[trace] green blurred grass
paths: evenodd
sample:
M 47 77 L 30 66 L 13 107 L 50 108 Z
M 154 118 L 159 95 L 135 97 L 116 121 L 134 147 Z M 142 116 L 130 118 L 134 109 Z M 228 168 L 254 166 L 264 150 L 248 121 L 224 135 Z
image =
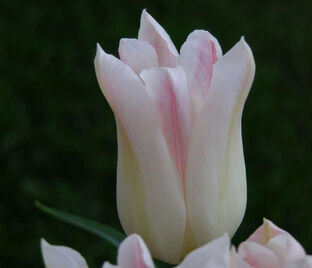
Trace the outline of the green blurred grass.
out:
M 61 1 L 32 1 L 2 0 L 0 18 L 0 156 L 1 191 L 0 196 L 0 267 L 42 267 L 39 245 L 40 236 L 52 243 L 68 245 L 80 251 L 88 260 L 91 267 L 98 267 L 105 260 L 114 261 L 115 255 L 104 242 L 93 236 L 59 222 L 37 211 L 33 206 L 33 200 L 37 199 L 48 205 L 109 224 L 120 229 L 115 201 L 116 133 L 113 115 L 97 84 L 93 66 L 96 41 L 107 51 L 116 55 L 120 37 L 136 37 L 141 10 L 145 8 L 163 25 L 179 49 L 189 32 L 195 29 L 209 29 L 219 40 L 225 52 L 243 35 L 253 50 L 257 67 L 255 82 L 245 108 L 243 123 L 243 131 L 248 180 L 248 205 L 245 218 L 234 240 L 236 244 L 247 237 L 261 222 L 261 218 L 265 216 L 290 232 L 312 253 L 312 172 L 311 167 L 312 137 L 312 97 L 311 64 L 312 58 L 311 1 L 227 1 L 223 0 L 205 1 L 196 0 L 190 1 L 84 1 L 80 0 L 66 3 Z

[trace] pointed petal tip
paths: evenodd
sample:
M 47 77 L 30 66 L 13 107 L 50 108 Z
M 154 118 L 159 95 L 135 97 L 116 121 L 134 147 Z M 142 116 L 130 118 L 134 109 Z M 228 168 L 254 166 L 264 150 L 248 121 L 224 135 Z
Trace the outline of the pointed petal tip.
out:
M 251 63 L 253 67 L 255 67 L 255 63 L 252 51 L 249 45 L 246 41 L 245 36 L 242 36 L 239 42 L 238 42 L 242 47 L 248 54 L 250 63 Z
M 45 246 L 51 245 L 43 238 L 40 239 L 40 244 L 41 248 Z
M 96 43 L 96 53 L 94 61 L 95 64 L 99 59 L 100 57 L 104 52 L 99 43 Z
M 142 19 L 143 17 L 147 19 L 151 17 L 152 16 L 148 13 L 146 8 L 145 7 L 142 11 L 141 16 Z

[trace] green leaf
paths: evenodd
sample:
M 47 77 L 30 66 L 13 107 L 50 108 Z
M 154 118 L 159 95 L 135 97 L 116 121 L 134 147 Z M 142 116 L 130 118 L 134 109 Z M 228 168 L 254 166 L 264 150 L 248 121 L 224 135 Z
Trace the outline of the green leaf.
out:
M 36 207 L 45 213 L 67 223 L 82 229 L 86 231 L 94 234 L 107 241 L 118 249 L 119 245 L 126 237 L 124 234 L 110 227 L 85 218 L 68 213 L 57 209 L 51 208 L 42 204 L 38 201 L 34 201 L 35 207 Z

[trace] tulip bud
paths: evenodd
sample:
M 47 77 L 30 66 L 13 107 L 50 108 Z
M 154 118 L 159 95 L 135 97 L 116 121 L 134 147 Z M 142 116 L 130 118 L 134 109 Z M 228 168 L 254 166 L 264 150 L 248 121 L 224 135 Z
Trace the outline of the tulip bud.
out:
M 243 37 L 229 52 L 223 55 L 218 41 L 207 31 L 197 30 L 191 33 L 182 47 L 179 54 L 166 31 L 144 10 L 142 14 L 138 39 L 121 39 L 119 49 L 120 60 L 104 52 L 98 44 L 95 62 L 96 75 L 102 91 L 115 114 L 118 136 L 117 197 L 118 213 L 126 234 L 137 233 L 143 237 L 155 258 L 174 264 L 179 262 L 190 251 L 222 235 L 226 232 L 232 237 L 242 220 L 246 205 L 246 177 L 241 132 L 241 118 L 243 107 L 254 77 L 255 67 L 252 52 Z

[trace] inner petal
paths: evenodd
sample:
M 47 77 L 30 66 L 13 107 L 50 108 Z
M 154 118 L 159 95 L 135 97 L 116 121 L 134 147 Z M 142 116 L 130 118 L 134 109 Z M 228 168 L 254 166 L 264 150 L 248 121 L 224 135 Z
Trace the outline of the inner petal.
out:
M 174 160 L 181 179 L 181 183 L 184 193 L 185 170 L 191 124 L 192 114 L 191 98 L 187 89 L 187 84 L 185 75 L 183 70 L 180 66 L 175 68 L 154 68 L 149 70 L 145 70 L 141 73 L 141 77 L 145 83 L 147 91 L 154 101 L 162 119 L 162 128 L 171 156 Z
M 119 47 L 119 54 L 121 61 L 122 61 L 132 68 L 133 71 L 138 75 L 143 69 L 147 69 L 158 66 L 158 58 L 155 50 L 152 45 L 151 45 L 146 41 L 139 40 L 132 38 L 124 38 L 120 40 Z
M 187 77 L 189 88 L 193 97 L 197 102 L 201 104 L 205 98 L 210 87 L 212 76 L 214 63 L 217 61 L 218 57 L 222 56 L 222 52 L 220 47 L 217 41 L 209 32 L 201 30 L 196 30 L 191 33 L 188 37 L 186 41 L 181 48 L 180 62 L 184 69 Z
M 141 23 L 138 36 L 138 39 L 148 41 L 155 49 L 158 56 L 159 65 L 165 67 L 173 67 L 177 66 L 178 52 L 166 31 L 163 28 L 153 17 L 144 10 L 143 11 L 141 17 Z

